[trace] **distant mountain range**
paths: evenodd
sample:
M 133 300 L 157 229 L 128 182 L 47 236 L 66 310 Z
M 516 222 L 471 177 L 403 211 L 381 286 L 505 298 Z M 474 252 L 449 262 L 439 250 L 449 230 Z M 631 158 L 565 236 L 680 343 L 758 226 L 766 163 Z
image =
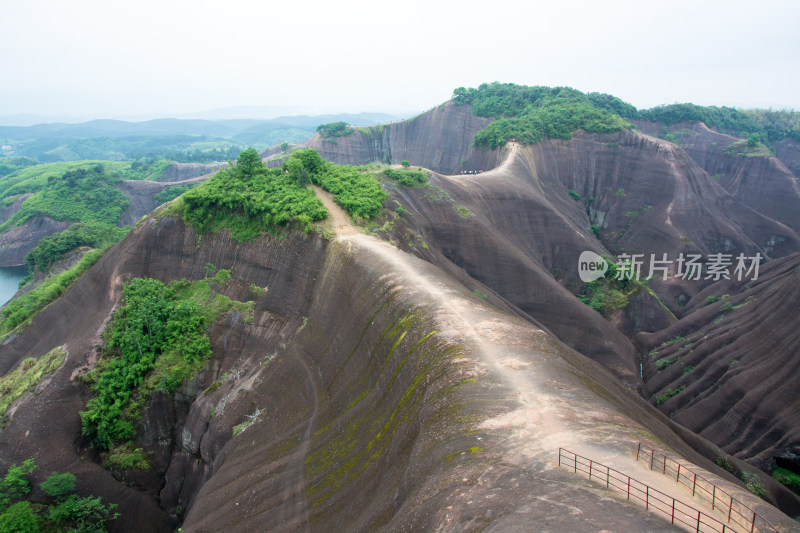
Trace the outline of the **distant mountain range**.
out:
M 368 126 L 396 121 L 399 117 L 383 113 L 366 113 L 350 114 L 339 114 L 286 116 L 269 119 L 228 119 L 220 120 L 164 118 L 137 122 L 104 119 L 78 123 L 45 123 L 27 126 L 0 126 L 0 156 L 25 156 L 44 162 L 95 159 L 119 160 L 146 157 L 165 157 L 180 161 L 199 161 L 234 158 L 239 149 L 248 146 L 263 148 L 286 141 L 293 143 L 301 142 L 312 136 L 320 124 L 341 121 L 358 126 Z
M 292 127 L 314 131 L 319 124 L 337 121 L 344 121 L 354 125 L 373 125 L 398 120 L 397 116 L 381 113 L 359 113 L 357 114 L 332 114 L 312 116 L 304 115 L 279 117 L 267 120 L 247 119 L 232 119 L 218 120 L 165 118 L 138 122 L 100 119 L 75 124 L 67 123 L 45 123 L 28 126 L 0 126 L 0 138 L 17 140 L 44 139 L 70 139 L 100 137 L 152 136 L 201 135 L 233 139 L 257 136 L 262 132 L 268 132 L 277 128 Z

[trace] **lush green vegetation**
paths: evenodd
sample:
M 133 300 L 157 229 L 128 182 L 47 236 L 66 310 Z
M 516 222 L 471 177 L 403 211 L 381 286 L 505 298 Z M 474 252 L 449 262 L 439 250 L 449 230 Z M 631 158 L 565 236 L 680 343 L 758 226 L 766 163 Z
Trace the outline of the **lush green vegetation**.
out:
M 792 471 L 782 467 L 778 467 L 773 470 L 772 475 L 773 478 L 796 491 L 800 491 L 800 475 Z
M 742 481 L 744 482 L 747 489 L 752 493 L 757 496 L 762 498 L 766 494 L 766 490 L 761 483 L 758 475 L 752 472 L 743 471 L 741 477 Z
M 617 280 L 618 266 L 610 258 L 604 257 L 609 266 L 603 277 L 585 284 L 579 299 L 601 314 L 607 317 L 616 310 L 625 308 L 628 304 L 629 297 L 641 289 L 643 285 L 640 281 L 624 276 Z
M 41 215 L 57 220 L 67 220 L 116 225 L 122 212 L 128 205 L 129 199 L 114 186 L 120 179 L 107 173 L 103 165 L 98 164 L 93 167 L 76 169 L 68 171 L 59 178 L 54 176 L 48 180 L 48 186 L 25 200 L 20 209 L 7 222 L 0 226 L 0 231 L 12 225 L 18 225 L 33 217 Z
M 365 168 L 337 165 L 325 162 L 316 151 L 310 149 L 295 151 L 285 160 L 282 169 L 267 169 L 254 149 L 249 149 L 242 152 L 236 166 L 223 170 L 202 185 L 185 193 L 176 209 L 182 212 L 184 219 L 201 233 L 228 228 L 236 239 L 243 241 L 250 240 L 265 231 L 296 224 L 309 232 L 311 222 L 327 218 L 327 212 L 321 202 L 307 186 L 313 183 L 332 193 L 336 202 L 353 217 L 368 218 L 377 215 L 382 208 L 386 195 L 377 179 Z
M 173 161 L 168 159 L 157 159 L 150 158 L 146 159 L 140 159 L 130 162 L 129 167 L 121 170 L 117 170 L 118 176 L 127 180 L 151 180 L 155 181 L 159 179 L 167 168 L 173 164 Z
M 145 159 L 167 159 L 173 161 L 201 163 L 234 159 L 244 146 L 238 141 L 203 135 L 136 135 L 121 137 L 95 136 L 65 139 L 61 138 L 37 138 L 14 144 L 17 155 L 30 157 L 44 163 L 92 160 L 115 161 Z M 301 140 L 310 136 L 311 130 L 304 130 Z M 276 141 L 287 136 L 282 135 Z
M 8 175 L 21 169 L 36 165 L 38 161 L 27 157 L 2 157 L 0 160 L 0 177 Z
M 630 114 L 627 104 L 609 95 L 595 95 L 591 98 L 582 92 L 566 87 L 551 88 L 539 86 L 531 87 L 512 84 L 482 84 L 476 89 L 459 87 L 454 91 L 453 100 L 457 105 L 470 104 L 475 115 L 497 118 L 475 136 L 475 144 L 480 147 L 494 149 L 512 139 L 525 144 L 535 144 L 544 137 L 570 139 L 572 131 L 583 130 L 588 132 L 603 133 L 618 131 L 631 127 L 629 123 L 616 110 Z
M 717 455 L 715 462 L 717 465 L 723 468 L 727 471 L 731 473 L 736 473 L 736 469 L 730 461 L 727 456 L 721 455 Z
M 760 141 L 775 142 L 787 137 L 800 141 L 800 112 L 782 110 L 778 111 L 768 110 L 746 110 L 727 107 L 701 106 L 689 103 L 681 103 L 655 107 L 648 110 L 640 110 L 638 118 L 670 125 L 682 122 L 696 123 L 701 121 L 711 128 L 716 128 L 721 132 L 749 139 L 750 135 L 757 134 Z
M 411 170 L 406 168 L 398 169 L 387 168 L 382 172 L 386 177 L 406 187 L 417 187 L 426 184 L 428 179 L 428 173 L 421 170 Z
M 107 248 L 91 250 L 84 255 L 77 264 L 69 269 L 50 276 L 32 290 L 8 302 L 2 309 L 2 319 L 0 319 L 0 335 L 6 335 L 18 327 L 28 324 L 32 319 L 39 312 L 47 305 L 60 297 L 104 254 Z
M 75 494 L 76 478 L 73 474 L 53 472 L 40 485 L 41 490 L 47 497 L 47 503 L 32 503 L 25 499 L 31 493 L 31 486 L 27 477 L 38 467 L 32 459 L 28 459 L 20 465 L 12 464 L 4 477 L 0 482 L 0 531 L 11 533 L 63 532 L 100 533 L 106 531 L 106 521 L 118 518 L 119 514 L 114 512 L 116 504 L 104 504 L 101 498 L 90 496 L 82 497 Z
M 225 270 L 218 270 L 215 277 L 195 282 L 177 281 L 165 286 L 161 281 L 147 278 L 136 278 L 125 283 L 120 308 L 114 313 L 112 323 L 106 333 L 107 350 L 92 372 L 85 378 L 94 395 L 81 415 L 84 433 L 90 436 L 98 447 L 109 450 L 113 445 L 127 443 L 135 437 L 135 427 L 141 410 L 153 390 L 172 392 L 184 381 L 203 368 L 212 351 L 206 328 L 225 313 L 233 309 L 251 317 L 253 303 L 235 302 L 213 290 L 228 282 L 231 274 Z
M 41 190 L 47 186 L 51 178 L 59 178 L 69 171 L 81 168 L 90 168 L 102 163 L 98 161 L 88 161 L 86 162 L 54 163 L 38 165 L 22 169 L 0 179 L 0 198 L 4 199 L 6 204 L 20 194 L 31 193 Z
M 341 166 L 328 163 L 327 170 L 319 179 L 319 185 L 324 189 L 332 193 L 336 202 L 352 217 L 366 219 L 378 215 L 386 198 L 386 194 L 377 180 L 370 174 L 353 167 Z
M 77 223 L 58 234 L 42 238 L 34 249 L 29 252 L 25 258 L 30 271 L 37 270 L 43 272 L 48 271 L 53 263 L 63 258 L 67 253 L 81 246 L 87 246 L 93 248 L 103 248 L 120 240 L 130 231 L 128 227 L 120 228 L 107 224 L 91 222 L 89 223 Z
M 54 371 L 64 362 L 65 353 L 58 347 L 38 358 L 28 357 L 21 361 L 17 367 L 0 379 L 0 417 L 4 414 L 10 404 L 32 387 L 36 386 L 41 380 L 43 376 Z
M 174 199 L 181 195 L 185 192 L 194 188 L 195 184 L 190 183 L 188 184 L 178 185 L 170 187 L 160 192 L 154 196 L 154 199 L 161 204 L 165 203 Z
M 126 179 L 158 179 L 172 162 L 160 160 L 147 160 L 145 161 L 124 162 L 104 161 L 77 161 L 41 164 L 24 168 L 0 179 L 0 197 L 6 205 L 13 201 L 17 195 L 37 192 L 53 184 L 53 181 L 71 171 L 83 169 L 88 171 L 102 164 L 106 174 L 113 180 Z
M 131 152 L 131 156 L 151 158 L 161 158 L 176 162 L 187 163 L 195 163 L 202 164 L 235 160 L 243 149 L 243 145 L 239 143 L 232 143 L 221 141 L 209 141 L 201 143 L 193 138 L 191 143 L 183 150 L 172 148 L 154 148 L 146 151 L 136 152 Z
M 725 152 L 732 155 L 737 155 L 745 157 L 771 157 L 773 154 L 771 150 L 759 141 L 751 142 L 753 138 L 760 138 L 758 135 L 754 134 L 750 136 L 750 140 L 741 140 L 733 143 L 724 149 Z
M 323 138 L 332 138 L 346 136 L 352 134 L 355 130 L 343 121 L 333 122 L 319 125 L 316 130 Z
M 183 194 L 183 219 L 200 233 L 215 232 L 223 228 L 229 229 L 236 240 L 250 241 L 261 233 L 283 225 L 298 224 L 309 232 L 311 222 L 324 219 L 327 215 L 327 211 L 312 190 L 298 184 L 298 176 L 280 169 L 267 169 L 256 150 L 251 148 L 242 152 L 235 166 L 222 170 L 201 185 Z M 294 170 L 298 173 L 308 171 L 304 168 Z
M 682 385 L 674 389 L 666 389 L 664 394 L 656 396 L 656 405 L 660 406 L 664 403 L 684 390 L 685 390 L 686 386 Z
M 110 450 L 105 463 L 105 467 L 111 470 L 121 471 L 122 470 L 150 470 L 151 466 L 144 453 L 141 448 L 136 448 L 130 443 L 125 443 L 116 446 Z
M 140 122 L 131 122 L 111 120 L 95 121 L 78 124 L 40 124 L 28 127 L 0 126 L 0 135 L 6 148 L 0 150 L 0 155 L 26 156 L 42 162 L 74 161 L 84 159 L 118 161 L 145 158 L 163 158 L 175 161 L 204 163 L 214 161 L 222 162 L 236 159 L 240 151 L 249 145 L 261 149 L 283 142 L 298 143 L 312 136 L 320 122 L 352 121 L 350 114 L 311 117 L 305 116 L 286 116 L 268 120 L 193 120 L 162 119 Z M 361 113 L 356 118 L 360 124 L 379 124 L 396 118 L 390 115 Z
M 380 183 L 366 168 L 340 165 L 324 162 L 314 150 L 304 150 L 292 154 L 292 158 L 305 158 L 312 167 L 320 169 L 310 174 L 310 180 L 332 194 L 335 200 L 352 218 L 368 219 L 379 214 L 387 196 L 383 190 Z
M 480 85 L 477 89 L 460 87 L 455 90 L 452 99 L 457 105 L 470 104 L 476 115 L 498 119 L 476 135 L 475 145 L 493 149 L 513 138 L 520 142 L 534 144 L 544 137 L 557 138 L 570 138 L 571 131 L 580 130 L 602 133 L 629 128 L 628 120 L 644 120 L 671 125 L 682 122 L 702 122 L 718 131 L 743 138 L 750 142 L 748 155 L 768 155 L 764 146 L 755 154 L 759 142 L 770 144 L 787 137 L 800 141 L 800 112 L 781 110 L 746 110 L 727 107 L 703 106 L 687 103 L 658 106 L 650 109 L 640 110 L 614 96 L 600 93 L 585 93 L 566 87 L 524 86 L 494 82 Z

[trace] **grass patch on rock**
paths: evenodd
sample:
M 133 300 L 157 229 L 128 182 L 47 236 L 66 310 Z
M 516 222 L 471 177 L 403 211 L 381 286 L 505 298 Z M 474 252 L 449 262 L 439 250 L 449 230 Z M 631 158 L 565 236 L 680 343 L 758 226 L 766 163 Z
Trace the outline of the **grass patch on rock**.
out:
M 23 359 L 15 369 L 0 379 L 0 415 L 4 414 L 10 405 L 27 391 L 38 384 L 44 376 L 53 372 L 64 362 L 65 353 L 60 346 L 38 358 L 30 357 Z

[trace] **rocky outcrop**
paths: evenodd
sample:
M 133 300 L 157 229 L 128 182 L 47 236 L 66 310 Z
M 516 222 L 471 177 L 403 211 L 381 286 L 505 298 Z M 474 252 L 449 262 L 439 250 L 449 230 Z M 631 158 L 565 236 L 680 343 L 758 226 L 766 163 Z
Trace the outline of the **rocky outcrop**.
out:
M 681 391 L 663 402 L 659 409 L 681 424 L 716 443 L 727 452 L 767 471 L 774 468 L 776 458 L 789 451 L 800 442 L 800 414 L 794 405 L 800 385 L 800 360 L 797 356 L 800 345 L 800 316 L 797 303 L 800 299 L 800 253 L 766 264 L 755 281 L 722 281 L 707 288 L 690 301 L 692 313 L 663 331 L 651 334 L 641 333 L 633 340 L 645 356 L 645 396 L 655 399 L 669 390 Z
M 25 257 L 38 243 L 43 238 L 61 232 L 73 223 L 68 221 L 57 221 L 41 215 L 30 219 L 19 226 L 11 226 L 0 234 L 0 267 L 20 266 L 26 264 Z
M 29 193 L 27 194 L 23 194 L 14 199 L 14 201 L 9 205 L 0 205 L 0 223 L 6 222 L 8 220 L 20 209 L 21 205 L 31 194 Z
M 796 176 L 800 176 L 800 142 L 787 138 L 775 143 L 776 152 L 778 157 L 791 171 Z
M 412 165 L 425 167 L 447 174 L 453 174 L 463 171 L 489 170 L 499 163 L 499 153 L 480 150 L 473 146 L 474 135 L 489 123 L 491 119 L 474 116 L 470 106 L 458 106 L 448 102 L 410 120 L 385 125 L 356 128 L 352 134 L 346 136 L 326 139 L 317 134 L 300 146 L 317 150 L 324 159 L 343 164 L 361 165 L 374 162 L 398 164 L 403 160 L 409 161 Z
M 0 345 L 0 376 L 24 359 L 64 345 L 69 357 L 44 386 L 18 400 L 0 432 L 0 467 L 35 456 L 38 479 L 53 470 L 75 472 L 80 489 L 121 505 L 117 531 L 249 531 L 260 529 L 360 531 L 492 528 L 499 530 L 560 529 L 595 531 L 599 528 L 655 531 L 666 525 L 637 507 L 609 498 L 608 491 L 555 467 L 559 445 L 643 476 L 649 472 L 630 459 L 639 438 L 663 445 L 719 477 L 721 484 L 787 530 L 797 527 L 789 518 L 736 486 L 732 477 L 712 463 L 723 447 L 740 467 L 768 466 L 772 456 L 792 454 L 798 439 L 791 399 L 796 387 L 798 254 L 800 239 L 794 229 L 727 192 L 684 148 L 640 132 L 588 135 L 483 153 L 472 148 L 472 136 L 488 121 L 447 103 L 411 121 L 357 131 L 332 143 L 317 137 L 306 143 L 337 163 L 409 162 L 434 169 L 429 187 L 406 189 L 387 182 L 390 208 L 373 233 L 393 245 L 353 232 L 332 240 L 293 231 L 237 244 L 227 232 L 200 237 L 180 220 L 157 212 L 142 221 L 59 300 L 45 309 L 29 327 Z M 155 394 L 142 413 L 137 442 L 151 459 L 152 471 L 107 472 L 81 431 L 79 416 L 89 393 L 78 377 L 95 363 L 105 329 L 126 279 L 143 275 L 165 281 L 203 278 L 207 263 L 231 270 L 233 278 L 220 289 L 230 298 L 255 301 L 253 319 L 230 313 L 210 328 L 213 354 L 206 368 L 172 395 Z M 577 258 L 583 249 L 603 253 L 761 253 L 768 260 L 758 281 L 745 283 L 702 281 L 656 280 L 632 296 L 628 307 L 605 318 L 578 300 Z M 792 514 L 800 513 L 800 500 L 764 474 L 767 498 Z M 124 183 L 138 210 L 148 209 L 147 196 L 170 184 Z M 660 352 L 644 360 L 643 377 L 639 377 L 640 353 Z M 710 307 L 706 297 L 732 295 Z M 459 175 L 459 171 L 486 169 L 479 175 Z
M 227 167 L 227 163 L 212 163 L 208 164 L 188 163 L 174 163 L 165 169 L 162 175 L 158 180 L 160 182 L 175 182 L 208 175 L 215 173 L 221 169 Z
M 171 531 L 178 506 L 187 509 L 197 489 L 209 475 L 221 440 L 230 438 L 232 427 L 250 411 L 250 403 L 239 395 L 209 428 L 209 412 L 203 411 L 190 416 L 189 407 L 214 382 L 243 361 L 242 357 L 252 358 L 248 364 L 258 369 L 266 350 L 275 348 L 285 334 L 297 328 L 314 286 L 315 272 L 324 249 L 320 238 L 295 233 L 282 240 L 266 237 L 250 247 L 241 247 L 226 234 L 204 239 L 203 251 L 197 250 L 197 236 L 176 219 L 149 219 L 103 257 L 66 296 L 43 311 L 34 325 L 3 344 L 0 373 L 7 373 L 21 358 L 47 352 L 46 346 L 65 345 L 70 355 L 45 389 L 19 406 L 0 434 L 3 450 L 3 465 L 35 455 L 44 472 L 70 470 L 88 489 L 120 504 L 127 518 L 116 529 L 127 531 Z M 95 456 L 81 434 L 79 413 L 85 401 L 86 389 L 73 379 L 94 360 L 102 331 L 120 295 L 121 283 L 129 277 L 146 276 L 164 280 L 203 277 L 206 263 L 233 269 L 238 279 L 249 282 L 231 283 L 229 295 L 241 299 L 251 298 L 249 283 L 271 288 L 258 300 L 256 325 L 249 326 L 239 317 L 231 316 L 210 330 L 216 356 L 208 372 L 189 384 L 173 399 L 156 398 L 143 418 L 142 445 L 153 455 L 154 476 L 134 474 L 122 484 L 91 460 Z M 202 442 L 209 447 L 203 456 L 193 443 Z M 9 447 L 19 439 L 37 445 Z M 166 510 L 159 508 L 162 499 Z
M 151 212 L 161 204 L 153 197 L 167 187 L 163 183 L 141 180 L 125 180 L 118 187 L 122 193 L 126 195 L 129 199 L 129 205 L 120 216 L 119 226 L 123 226 L 127 225 L 132 226 L 140 219 Z
M 785 139 L 775 144 L 777 157 L 748 157 L 725 150 L 741 139 L 712 130 L 702 123 L 692 124 L 678 124 L 666 129 L 678 135 L 677 141 L 700 166 L 729 193 L 745 205 L 795 230 L 800 232 L 800 181 L 797 176 L 800 158 L 800 143 L 790 139 Z M 663 130 L 663 125 L 640 122 L 639 126 L 652 133 Z
M 608 499 L 606 489 L 554 467 L 557 446 L 566 444 L 587 455 L 603 448 L 605 461 L 622 461 L 628 468 L 640 469 L 629 455 L 641 435 L 651 432 L 698 464 L 713 470 L 713 465 L 691 450 L 668 422 L 603 369 L 528 322 L 494 308 L 438 268 L 367 236 L 328 243 L 320 237 L 291 232 L 282 237 L 263 236 L 247 246 L 231 241 L 227 232 L 205 236 L 198 247 L 197 235 L 175 218 L 151 216 L 96 264 L 63 298 L 43 311 L 31 327 L 0 347 L 3 373 L 25 356 L 65 344 L 69 355 L 47 386 L 19 401 L 0 434 L 0 461 L 4 465 L 35 455 L 40 472 L 69 470 L 77 475 L 80 489 L 119 503 L 123 519 L 113 523 L 114 531 L 169 531 L 181 524 L 188 531 L 250 531 L 262 528 L 356 531 L 468 527 L 476 521 L 505 530 L 530 527 L 532 512 L 538 523 L 580 531 L 622 526 L 645 530 L 660 530 L 662 521 L 638 507 Z M 206 263 L 233 271 L 225 293 L 239 300 L 254 297 L 251 283 L 266 289 L 257 299 L 252 323 L 232 313 L 213 326 L 210 332 L 214 353 L 205 371 L 183 386 L 174 397 L 155 395 L 143 413 L 138 442 L 150 456 L 154 471 L 113 474 L 102 469 L 79 429 L 86 390 L 74 377 L 93 362 L 102 331 L 128 277 L 149 276 L 164 280 L 203 277 Z M 788 518 L 750 497 L 748 502 L 773 521 L 787 523 Z M 584 512 L 564 516 L 561 502 L 568 500 Z M 749 497 L 731 485 L 738 497 Z
M 16 266 L 25 264 L 25 257 L 38 243 L 42 238 L 59 233 L 74 223 L 74 221 L 56 221 L 46 217 L 38 216 L 32 218 L 18 226 L 13 226 L 0 233 L 0 267 Z M 145 180 L 126 180 L 117 185 L 121 192 L 129 198 L 129 204 L 120 216 L 119 226 L 134 225 L 144 216 L 152 212 L 160 203 L 155 199 L 155 195 L 177 182 L 157 182 Z M 8 219 L 18 210 L 22 203 L 29 195 L 24 195 L 16 200 L 11 206 L 0 208 L 0 221 L 4 215 Z M 201 181 L 205 176 L 189 178 L 190 181 Z
M 652 282 L 654 293 L 644 292 L 634 297 L 632 306 L 608 321 L 574 298 L 581 285 L 577 267 L 579 254 L 585 250 L 617 254 L 628 251 L 676 260 L 680 253 L 719 253 L 776 256 L 800 249 L 800 240 L 794 231 L 742 205 L 727 193 L 678 147 L 648 136 L 626 133 L 605 136 L 576 134 L 571 141 L 550 140 L 519 150 L 510 163 L 476 176 L 435 176 L 430 179 L 435 188 L 394 189 L 395 200 L 411 213 L 406 222 L 435 252 L 420 253 L 418 242 L 413 251 L 449 270 L 463 270 L 470 278 L 484 284 L 575 349 L 599 361 L 635 386 L 638 379 L 638 360 L 626 337 L 640 331 L 656 331 L 674 323 L 683 312 L 680 295 L 687 300 L 711 281 L 684 282 L 675 278 L 675 263 L 667 280 Z M 401 221 L 394 232 L 386 234 L 401 244 L 415 241 L 412 233 L 403 233 Z M 589 229 L 593 223 L 599 227 L 599 238 Z M 567 193 L 571 190 L 580 195 L 577 201 Z M 649 261 L 641 274 L 646 278 Z

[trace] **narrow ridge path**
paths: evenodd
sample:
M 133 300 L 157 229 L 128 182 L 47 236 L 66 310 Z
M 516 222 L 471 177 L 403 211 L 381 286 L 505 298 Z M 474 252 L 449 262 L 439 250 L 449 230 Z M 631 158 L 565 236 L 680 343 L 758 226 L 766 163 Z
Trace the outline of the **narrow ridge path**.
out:
M 510 431 L 510 460 L 523 465 L 536 458 L 546 460 L 553 468 L 557 468 L 559 446 L 622 472 L 717 519 L 724 519 L 706 503 L 691 496 L 691 492 L 660 473 L 651 471 L 634 457 L 636 437 L 632 430 L 638 426 L 570 374 L 571 366 L 557 354 L 562 348 L 550 335 L 530 324 L 505 315 L 471 294 L 467 289 L 434 266 L 400 250 L 376 237 L 360 233 L 329 193 L 315 188 L 326 208 L 337 235 L 335 240 L 370 255 L 370 263 L 396 279 L 403 290 L 431 309 L 440 334 L 466 347 L 466 355 L 473 360 L 478 371 L 491 374 L 508 388 L 509 397 L 519 400 L 517 408 L 480 424 L 480 429 Z M 514 145 L 507 159 L 498 171 L 512 162 L 518 148 Z M 598 483 L 587 479 L 586 484 Z

